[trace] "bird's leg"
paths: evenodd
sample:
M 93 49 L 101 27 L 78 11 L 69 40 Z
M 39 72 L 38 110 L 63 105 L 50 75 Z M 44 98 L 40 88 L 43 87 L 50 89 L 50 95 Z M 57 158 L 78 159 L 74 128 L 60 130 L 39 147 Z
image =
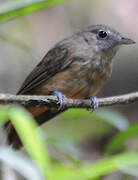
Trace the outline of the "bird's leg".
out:
M 91 110 L 92 112 L 96 109 L 98 108 L 98 100 L 96 96 L 92 96 L 91 98 L 90 96 L 90 99 L 92 103 Z
M 67 97 L 65 95 L 58 91 L 53 91 L 53 94 L 57 96 L 59 104 L 59 107 L 58 109 L 59 111 L 62 107 L 63 103 L 63 98 Z

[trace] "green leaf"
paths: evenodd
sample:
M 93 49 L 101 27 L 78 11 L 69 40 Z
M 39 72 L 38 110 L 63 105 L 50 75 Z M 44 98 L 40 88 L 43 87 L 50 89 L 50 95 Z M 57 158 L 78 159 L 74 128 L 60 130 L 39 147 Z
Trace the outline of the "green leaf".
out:
M 109 124 L 110 124 L 120 130 L 125 130 L 129 127 L 129 123 L 128 121 L 121 113 L 111 110 L 110 111 L 105 109 L 97 111 L 96 111 L 93 113 L 90 112 L 83 109 L 72 109 L 69 111 L 64 112 L 66 113 L 61 114 L 61 117 L 66 119 L 70 119 L 74 118 L 74 119 L 79 117 L 83 118 L 83 117 L 88 119 L 89 118 L 97 119 L 107 122 Z
M 77 148 L 76 143 L 75 145 L 72 141 L 62 138 L 63 139 L 55 138 L 47 138 L 47 143 L 51 145 L 55 148 L 57 152 L 62 153 L 62 155 L 76 165 L 80 165 L 81 163 L 79 151 L 79 148 Z
M 25 112 L 26 111 L 21 108 L 16 106 L 1 106 L 0 109 L 0 118 L 1 124 L 9 119 L 10 119 L 16 130 L 22 141 L 30 156 L 34 159 L 45 177 L 50 177 L 50 161 L 48 153 L 46 149 L 45 144 L 43 140 L 41 134 L 40 136 L 40 131 L 38 131 L 38 127 L 36 123 L 29 113 Z
M 97 178 L 104 175 L 108 174 L 114 171 L 119 170 L 124 167 L 127 167 L 133 165 L 138 165 L 138 153 L 124 153 L 105 159 L 106 160 L 101 160 L 91 165 L 76 169 L 77 168 L 67 168 L 62 166 L 58 168 L 53 172 L 53 176 L 52 179 L 57 180 L 71 180 L 69 179 L 76 180 L 83 180 Z
M 7 120 L 8 122 L 8 114 L 9 106 L 4 106 L 0 105 L 0 125 L 6 122 Z
M 134 136 L 138 135 L 138 124 L 134 124 L 136 125 L 133 125 L 130 127 L 125 131 L 123 131 L 119 133 L 114 137 L 113 138 L 106 147 L 105 149 L 105 153 L 112 153 L 123 147 L 127 141 L 133 137 L 136 137 Z
M 1 2 L 0 5 L 0 23 L 3 23 L 9 20 L 22 16 L 38 11 L 42 9 L 50 7 L 56 5 L 65 1 L 66 0 L 15 0 L 13 1 L 13 0 L 2 4 Z
M 25 147 L 30 155 L 37 163 L 43 173 L 43 174 L 45 177 L 49 177 L 50 175 L 50 160 L 43 140 L 41 136 L 40 137 L 40 133 L 37 128 L 38 128 L 37 124 L 36 123 L 29 113 L 25 112 L 22 108 L 16 107 L 11 107 L 9 110 L 9 117 L 17 131 L 17 132 L 21 139 Z

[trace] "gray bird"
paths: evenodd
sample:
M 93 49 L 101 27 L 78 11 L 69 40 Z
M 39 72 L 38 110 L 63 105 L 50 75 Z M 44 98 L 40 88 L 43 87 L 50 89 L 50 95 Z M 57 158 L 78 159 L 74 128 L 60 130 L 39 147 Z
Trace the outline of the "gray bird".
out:
M 75 33 L 71 36 L 63 40 L 58 43 L 46 54 L 42 60 L 27 77 L 17 94 L 41 95 L 45 95 L 56 94 L 58 97 L 60 105 L 60 110 L 44 106 L 42 107 L 25 107 L 34 117 L 39 125 L 47 121 L 55 116 L 60 113 L 67 110 L 62 108 L 62 99 L 64 95 L 69 98 L 73 99 L 78 98 L 82 99 L 89 98 L 93 101 L 93 108 L 97 108 L 98 104 L 95 96 L 103 86 L 107 79 L 110 77 L 112 69 L 112 60 L 119 48 L 123 45 L 134 44 L 134 41 L 123 36 L 118 32 L 111 28 L 105 25 L 94 25 L 83 29 L 83 30 Z M 14 148 L 19 149 L 22 145 L 22 144 L 10 120 L 4 127 L 8 135 L 8 140 L 9 144 L 12 144 Z

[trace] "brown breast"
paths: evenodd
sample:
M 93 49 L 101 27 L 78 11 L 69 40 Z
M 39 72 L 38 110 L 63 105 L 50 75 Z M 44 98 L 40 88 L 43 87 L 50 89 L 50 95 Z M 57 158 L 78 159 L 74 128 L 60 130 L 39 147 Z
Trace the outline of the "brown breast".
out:
M 86 68 L 82 66 L 76 65 L 72 65 L 72 66 L 65 70 L 56 74 L 56 75 L 51 78 L 45 83 L 38 88 L 34 90 L 30 93 L 41 95 L 47 95 L 51 93 L 53 91 L 59 91 L 66 95 L 69 98 L 84 98 L 96 95 L 97 93 L 101 88 L 110 74 L 111 70 L 111 68 L 107 67 L 102 68 L 102 70 L 100 71 L 91 71 Z

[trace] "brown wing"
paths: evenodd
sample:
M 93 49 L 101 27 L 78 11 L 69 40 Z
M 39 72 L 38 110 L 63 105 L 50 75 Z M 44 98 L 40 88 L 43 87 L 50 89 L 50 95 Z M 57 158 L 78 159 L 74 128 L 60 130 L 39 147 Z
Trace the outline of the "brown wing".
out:
M 42 60 L 34 69 L 25 80 L 17 94 L 26 94 L 35 88 L 40 86 L 43 82 L 45 82 L 57 73 L 67 68 L 71 63 L 71 58 L 68 57 L 71 56 L 69 50 L 61 45 L 57 45 L 46 54 L 46 55 Z

